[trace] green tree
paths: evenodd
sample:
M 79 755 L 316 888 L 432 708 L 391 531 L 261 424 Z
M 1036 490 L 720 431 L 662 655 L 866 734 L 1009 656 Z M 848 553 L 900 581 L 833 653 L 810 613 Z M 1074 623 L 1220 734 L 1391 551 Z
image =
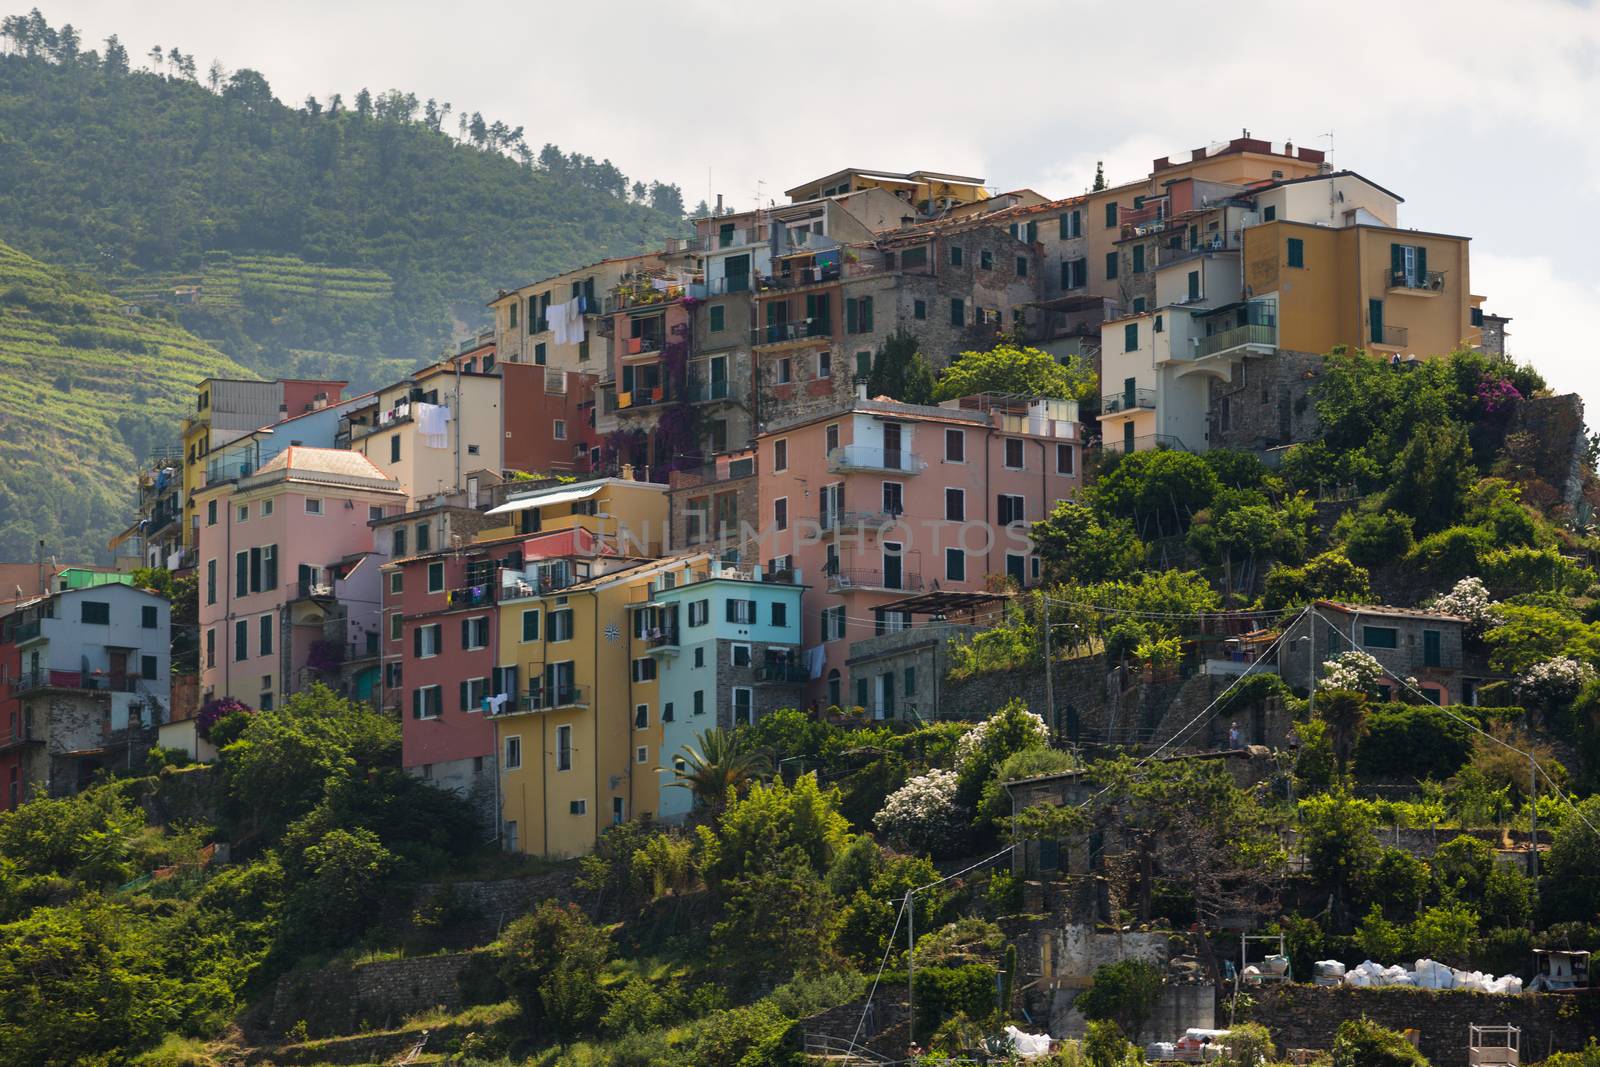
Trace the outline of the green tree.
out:
M 769 977 L 786 978 L 794 974 L 817 975 L 835 958 L 833 946 L 839 919 L 838 907 L 804 849 L 792 845 L 771 863 L 728 880 L 723 885 L 725 900 L 722 919 L 712 927 L 710 940 L 714 958 L 726 973 L 743 982 Z
M 1360 741 L 1369 728 L 1369 706 L 1365 693 L 1335 689 L 1319 694 L 1316 709 L 1317 714 L 1327 726 L 1339 774 L 1343 776 L 1348 773 L 1350 762 Z
M 1114 1021 L 1106 1019 L 1088 1022 L 1082 1045 L 1082 1052 L 1090 1067 L 1123 1067 L 1128 1061 L 1130 1055 L 1137 1051 Z
M 1472 901 L 1480 899 L 1495 863 L 1494 849 L 1488 842 L 1470 835 L 1462 834 L 1440 845 L 1436 850 L 1431 862 L 1441 892 L 1453 895 L 1457 899 Z
M 1566 656 L 1592 663 L 1600 660 L 1600 624 L 1581 622 L 1571 611 L 1539 606 L 1507 603 L 1497 606 L 1501 621 L 1485 633 L 1484 640 L 1489 650 L 1489 665 L 1508 674 L 1519 673 L 1539 662 L 1559 656 Z
M 1085 401 L 1094 396 L 1098 387 L 1094 371 L 1077 356 L 1057 357 L 1040 349 L 1013 344 L 1002 344 L 986 351 L 968 351 L 960 353 L 939 379 L 933 398 L 940 401 L 987 393 L 1070 399 Z
M 1371 601 L 1368 570 L 1355 564 L 1339 550 L 1331 550 L 1314 557 L 1301 567 L 1275 566 L 1266 578 L 1262 599 L 1263 606 L 1270 610 L 1276 610 L 1321 599 L 1329 599 L 1355 603 Z
M 1541 893 L 1541 906 L 1549 919 L 1593 921 L 1596 900 L 1600 900 L 1600 866 L 1593 861 L 1600 852 L 1600 834 L 1591 827 L 1600 827 L 1600 795 L 1585 798 L 1562 822 L 1553 835 L 1550 849 L 1544 864 L 1544 887 Z
M 1092 583 L 1129 578 L 1144 560 L 1145 550 L 1128 521 L 1112 518 L 1103 520 L 1094 508 L 1072 501 L 1060 501 L 1049 517 L 1032 525 L 1031 534 L 1036 550 L 1042 561 L 1043 578 L 1048 586 L 1068 582 Z
M 1414 518 L 1394 509 L 1364 510 L 1345 512 L 1334 527 L 1333 537 L 1351 562 L 1361 567 L 1372 568 L 1402 561 L 1416 546 L 1413 536 Z
M 1220 486 L 1216 473 L 1202 457 L 1183 451 L 1159 449 L 1120 455 L 1084 496 L 1113 515 L 1134 521 L 1140 532 L 1169 533 L 1185 528 L 1194 513 L 1210 506 Z
M 1427 1059 L 1400 1034 L 1363 1018 L 1342 1022 L 1336 1032 L 1333 1046 L 1332 1067 L 1428 1067 Z
M 684 746 L 680 753 L 686 767 L 667 785 L 690 790 L 698 807 L 719 810 L 726 801 L 730 791 L 739 795 L 765 769 L 766 760 L 752 745 L 746 732 L 713 727 L 700 733 L 694 744 Z
M 932 404 L 935 394 L 934 375 L 931 366 L 921 352 L 917 336 L 903 327 L 898 329 L 883 342 L 874 357 L 868 384 L 868 396 L 886 395 L 907 404 Z
M 1335 902 L 1344 907 L 1360 897 L 1368 873 L 1372 870 L 1379 855 L 1379 845 L 1373 833 L 1377 826 L 1377 820 L 1370 807 L 1341 791 L 1310 797 L 1300 802 L 1301 833 L 1300 849 L 1317 883 L 1334 894 Z
M 1430 532 L 1448 527 L 1462 512 L 1466 495 L 1475 480 L 1476 470 L 1466 429 L 1457 422 L 1419 426 L 1391 469 L 1392 484 L 1388 497 L 1389 506 L 1415 516 L 1418 530 Z
M 1073 1005 L 1089 1020 L 1111 1020 L 1137 1044 L 1164 988 L 1164 971 L 1157 966 L 1144 960 L 1128 959 L 1095 968 L 1092 987 L 1077 996 Z
M 333 830 L 303 851 L 296 866 L 305 873 L 296 882 L 287 902 L 286 928 L 289 936 L 302 947 L 340 946 L 354 939 L 375 919 L 371 903 L 395 868 L 396 858 L 370 830 L 359 828 Z
M 747 795 L 729 804 L 718 819 L 716 831 L 700 827 L 706 883 L 719 890 L 727 881 L 770 869 L 796 848 L 816 871 L 826 871 L 849 842 L 848 822 L 838 810 L 838 794 L 821 789 L 813 772 L 800 776 L 792 787 L 780 781 L 753 784 Z
M 492 949 L 498 976 L 518 1003 L 524 1024 L 531 1033 L 542 1033 L 546 1028 L 567 1039 L 593 1028 L 605 1011 L 605 998 L 599 983 L 600 971 L 609 950 L 606 932 L 594 926 L 575 906 L 546 900 L 531 913 L 513 922 Z

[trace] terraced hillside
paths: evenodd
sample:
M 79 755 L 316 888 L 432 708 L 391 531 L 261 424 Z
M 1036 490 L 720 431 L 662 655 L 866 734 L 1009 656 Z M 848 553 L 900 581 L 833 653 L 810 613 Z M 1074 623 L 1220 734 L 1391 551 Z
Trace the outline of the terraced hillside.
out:
M 179 419 L 193 401 L 193 383 L 207 375 L 254 376 L 159 312 L 139 313 L 83 276 L 44 264 L 0 243 L 0 559 L 32 559 L 36 537 L 45 539 L 47 552 L 69 559 L 104 559 L 108 537 L 125 526 L 132 511 L 133 476 L 141 459 L 154 447 L 177 441 Z

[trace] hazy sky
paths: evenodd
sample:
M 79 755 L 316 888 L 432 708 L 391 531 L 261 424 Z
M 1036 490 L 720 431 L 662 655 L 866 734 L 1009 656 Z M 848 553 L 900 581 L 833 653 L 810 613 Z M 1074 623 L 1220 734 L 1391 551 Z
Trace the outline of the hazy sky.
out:
M 1144 175 L 1151 160 L 1240 134 L 1332 148 L 1335 166 L 1355 169 L 1406 198 L 1401 224 L 1473 237 L 1472 286 L 1492 312 L 1511 316 L 1512 353 L 1537 365 L 1554 385 L 1600 400 L 1600 213 L 1600 9 L 1588 0 L 1348 0 L 1340 4 L 1008 2 L 1000 4 L 818 0 L 806 5 L 739 2 L 520 4 L 402 0 L 231 2 L 227 0 L 40 0 L 50 23 L 73 22 L 90 48 L 115 31 L 137 60 L 155 44 L 194 53 L 203 72 L 213 59 L 261 70 L 283 101 L 398 87 L 525 128 L 527 140 L 613 160 L 628 176 L 680 183 L 688 205 L 719 191 L 735 207 L 847 165 L 981 174 L 995 188 L 1031 187 L 1050 197 L 1083 191 L 1100 159 L 1113 183 Z

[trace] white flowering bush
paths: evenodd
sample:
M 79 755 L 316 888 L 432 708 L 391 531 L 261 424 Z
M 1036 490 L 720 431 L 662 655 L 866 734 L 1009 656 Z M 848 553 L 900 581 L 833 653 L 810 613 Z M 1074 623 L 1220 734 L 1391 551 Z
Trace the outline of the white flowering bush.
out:
M 1594 668 L 1587 663 L 1567 657 L 1555 657 L 1535 664 L 1516 679 L 1515 690 L 1519 699 L 1548 707 L 1561 705 L 1571 701 L 1588 681 L 1597 676 Z
M 964 820 L 957 804 L 958 774 L 950 770 L 933 769 L 921 776 L 912 779 L 888 797 L 874 819 L 875 826 L 888 842 L 901 850 L 916 853 L 930 852 L 960 830 Z
M 1345 690 L 1370 694 L 1377 694 L 1379 681 L 1384 675 L 1384 670 L 1378 660 L 1369 654 L 1361 651 L 1348 651 L 1322 663 L 1324 676 L 1318 683 L 1318 689 Z
M 1502 616 L 1482 580 L 1476 577 L 1466 577 L 1457 582 L 1450 592 L 1439 596 L 1431 605 L 1435 611 L 1458 616 L 1468 620 L 1468 630 L 1476 635 L 1500 623 Z
M 982 749 L 989 730 L 1001 717 L 1020 714 L 1030 730 L 1036 735 L 1041 745 L 1048 745 L 1050 738 L 1049 730 L 1041 716 L 1023 708 L 1015 708 L 1009 706 L 990 718 L 976 725 L 958 740 L 956 748 L 956 766 L 958 771 L 964 768 Z

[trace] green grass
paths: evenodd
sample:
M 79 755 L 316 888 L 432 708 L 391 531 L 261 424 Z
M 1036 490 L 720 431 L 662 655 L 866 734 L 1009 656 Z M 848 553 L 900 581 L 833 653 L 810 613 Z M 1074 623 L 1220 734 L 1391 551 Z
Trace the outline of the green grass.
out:
M 48 266 L 0 243 L 0 559 L 32 559 L 34 531 L 46 540 L 46 552 L 71 560 L 105 559 L 107 540 L 133 520 L 135 475 L 150 447 L 178 442 L 180 418 L 194 406 L 194 385 L 205 376 L 255 377 L 250 372 L 165 318 L 122 314 L 122 301 L 81 276 Z

